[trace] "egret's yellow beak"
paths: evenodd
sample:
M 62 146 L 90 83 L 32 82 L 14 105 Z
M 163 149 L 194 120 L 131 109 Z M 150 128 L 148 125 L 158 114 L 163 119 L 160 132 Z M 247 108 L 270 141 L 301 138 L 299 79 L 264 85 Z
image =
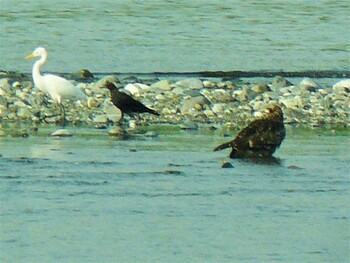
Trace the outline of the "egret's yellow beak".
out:
M 25 57 L 26 60 L 31 59 L 36 57 L 37 56 L 33 53 L 28 55 Z

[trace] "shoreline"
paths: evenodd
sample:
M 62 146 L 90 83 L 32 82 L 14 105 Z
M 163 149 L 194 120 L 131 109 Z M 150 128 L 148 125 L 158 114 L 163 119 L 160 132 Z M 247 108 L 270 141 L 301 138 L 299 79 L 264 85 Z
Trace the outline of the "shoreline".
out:
M 67 112 L 67 120 L 70 126 L 88 126 L 93 128 L 106 129 L 112 124 L 118 121 L 118 112 L 115 106 L 111 105 L 109 91 L 100 88 L 107 79 L 117 83 L 118 88 L 122 89 L 144 104 L 160 113 L 159 117 L 141 114 L 136 122 L 132 120 L 123 125 L 138 127 L 152 124 L 159 125 L 165 124 L 178 125 L 183 129 L 197 129 L 201 125 L 217 129 L 222 128 L 236 130 L 242 128 L 252 120 L 259 117 L 260 113 L 270 104 L 278 104 L 282 106 L 286 125 L 306 127 L 349 128 L 350 108 L 350 79 L 337 80 L 331 77 L 331 84 L 322 84 L 311 78 L 305 77 L 299 82 L 295 83 L 280 75 L 275 75 L 272 79 L 256 76 L 257 80 L 242 80 L 246 77 L 237 78 L 233 76 L 221 77 L 196 77 L 189 75 L 176 79 L 151 76 L 144 74 L 123 76 L 116 73 L 98 78 L 85 69 L 69 75 L 60 74 L 74 83 L 88 97 L 86 102 L 76 101 L 72 103 L 64 102 Z M 44 94 L 35 88 L 30 75 L 0 71 L 0 110 L 1 124 L 4 128 L 9 123 L 22 123 L 35 129 L 58 122 L 58 107 Z M 338 71 L 343 77 L 350 74 Z M 215 74 L 228 74 L 219 71 Z M 327 70 L 327 74 L 335 74 Z
M 114 75 L 118 77 L 134 76 L 139 77 L 151 77 L 160 78 L 167 77 L 171 79 L 174 78 L 224 78 L 272 78 L 276 76 L 281 76 L 285 78 L 335 78 L 350 78 L 350 70 L 304 70 L 300 71 L 292 70 L 287 71 L 281 70 L 256 70 L 252 71 L 232 70 L 227 71 L 217 70 L 206 70 L 202 71 L 166 72 L 154 71 L 156 72 L 92 72 L 91 74 L 96 77 L 99 78 L 110 75 Z M 22 72 L 0 69 L 0 78 L 31 78 L 31 72 Z M 81 70 L 74 73 L 64 72 L 44 72 L 47 73 L 54 74 L 66 77 L 73 77 L 73 79 L 78 76 Z

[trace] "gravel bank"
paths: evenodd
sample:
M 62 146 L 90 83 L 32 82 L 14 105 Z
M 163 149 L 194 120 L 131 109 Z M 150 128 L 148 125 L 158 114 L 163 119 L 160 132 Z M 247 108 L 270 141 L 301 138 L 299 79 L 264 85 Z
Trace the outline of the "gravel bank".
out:
M 119 88 L 130 94 L 144 104 L 160 113 L 160 117 L 147 114 L 143 114 L 139 116 L 137 121 L 126 118 L 126 125 L 134 127 L 140 124 L 172 124 L 179 125 L 183 128 L 193 129 L 203 124 L 215 127 L 223 126 L 234 129 L 239 129 L 258 116 L 270 104 L 277 103 L 282 107 L 285 117 L 285 124 L 309 127 L 349 127 L 350 99 L 350 79 L 345 79 L 327 87 L 322 86 L 312 79 L 305 78 L 298 83 L 292 83 L 283 77 L 277 76 L 270 82 L 247 83 L 239 79 L 186 78 L 174 80 L 168 79 L 142 79 L 135 77 L 127 77 L 119 79 L 115 76 L 111 75 L 100 78 L 95 78 L 90 74 L 85 73 L 71 78 L 74 84 L 86 94 L 86 101 L 64 101 L 67 120 L 71 125 L 88 125 L 94 128 L 106 128 L 120 119 L 120 112 L 110 101 L 109 90 L 101 88 L 107 79 L 115 82 Z M 59 123 L 59 108 L 44 94 L 34 87 L 32 80 L 27 76 L 3 76 L 0 80 L 0 115 L 2 126 L 15 122 L 27 124 L 36 129 L 43 125 L 55 123 Z

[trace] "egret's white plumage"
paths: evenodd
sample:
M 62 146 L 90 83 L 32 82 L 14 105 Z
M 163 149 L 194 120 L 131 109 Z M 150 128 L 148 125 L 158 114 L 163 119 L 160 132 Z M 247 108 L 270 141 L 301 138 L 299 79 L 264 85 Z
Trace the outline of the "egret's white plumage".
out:
M 63 113 L 63 121 L 65 117 L 64 114 L 64 110 L 62 102 L 65 99 L 73 100 L 71 99 L 86 99 L 85 95 L 80 89 L 75 86 L 69 81 L 61 77 L 55 75 L 49 74 L 41 75 L 40 71 L 40 67 L 47 61 L 48 55 L 46 50 L 42 47 L 37 47 L 33 52 L 33 53 L 25 57 L 25 59 L 29 59 L 39 57 L 41 58 L 34 63 L 32 71 L 32 75 L 34 83 L 37 88 L 45 93 L 49 94 L 52 99 L 60 106 L 61 110 L 61 115 Z

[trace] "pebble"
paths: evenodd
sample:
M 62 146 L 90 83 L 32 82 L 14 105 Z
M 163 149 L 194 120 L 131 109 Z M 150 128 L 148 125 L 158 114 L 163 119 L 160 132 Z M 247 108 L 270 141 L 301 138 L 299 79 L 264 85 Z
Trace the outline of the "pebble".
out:
M 158 136 L 159 135 L 155 132 L 153 131 L 149 131 L 145 133 L 144 136 L 146 137 L 153 138 Z
M 104 111 L 106 114 L 106 116 L 108 119 L 109 120 L 116 123 L 121 121 L 122 117 L 122 112 L 115 106 L 111 103 L 109 103 L 104 107 Z
M 69 131 L 66 129 L 60 129 L 58 130 L 57 130 L 51 134 L 51 136 L 56 137 L 69 137 L 74 135 Z
M 170 91 L 172 89 L 170 80 L 161 80 L 157 82 L 156 82 L 151 85 L 152 88 L 158 88 L 165 91 Z
M 271 85 L 271 89 L 274 91 L 276 91 L 280 88 L 287 87 L 287 86 L 291 86 L 293 84 L 284 78 L 280 76 L 276 76 L 273 80 Z
M 185 123 L 180 124 L 180 129 L 185 130 L 197 130 L 198 128 L 198 124 L 195 122 L 188 119 L 183 122 Z
M 305 78 L 300 82 L 299 87 L 306 90 L 307 90 L 311 92 L 315 92 L 318 88 L 318 84 L 312 80 L 308 78 Z
M 107 116 L 103 114 L 99 115 L 98 115 L 93 118 L 93 122 L 99 124 L 107 123 Z
M 255 92 L 256 93 L 260 93 L 258 94 L 263 93 L 269 91 L 271 91 L 270 87 L 265 83 L 258 83 L 260 84 L 256 84 L 252 86 L 251 90 Z
M 186 79 L 178 81 L 175 83 L 175 87 L 181 87 L 185 89 L 193 89 L 198 90 L 202 88 L 203 88 L 203 84 L 201 80 L 197 79 L 189 78 L 191 79 Z
M 22 128 L 24 129 L 21 129 L 21 137 L 25 138 L 29 137 L 29 134 L 26 128 Z
M 192 97 L 187 99 L 183 101 L 183 104 L 181 109 L 181 113 L 183 114 L 188 113 L 190 109 L 194 109 L 196 106 L 196 104 L 198 109 L 198 105 L 203 106 L 209 103 L 207 99 L 205 97 L 201 96 L 195 96 L 197 97 Z
M 350 79 L 346 79 L 342 80 L 333 85 L 332 88 L 335 91 L 340 92 L 344 92 L 349 93 L 350 91 Z
M 231 163 L 226 161 L 222 161 L 221 166 L 221 168 L 234 168 L 234 167 Z
M 113 128 L 108 131 L 108 135 L 112 137 L 116 137 L 115 138 L 123 140 L 127 138 L 128 136 L 127 132 L 121 127 L 118 126 Z
M 0 130 L 0 137 L 5 137 L 6 135 L 6 133 L 2 130 Z
M 140 96 L 140 95 L 142 92 L 142 90 L 139 84 L 138 83 L 134 84 L 128 83 L 130 84 L 127 84 L 124 88 L 124 90 L 128 91 L 132 96 Z

